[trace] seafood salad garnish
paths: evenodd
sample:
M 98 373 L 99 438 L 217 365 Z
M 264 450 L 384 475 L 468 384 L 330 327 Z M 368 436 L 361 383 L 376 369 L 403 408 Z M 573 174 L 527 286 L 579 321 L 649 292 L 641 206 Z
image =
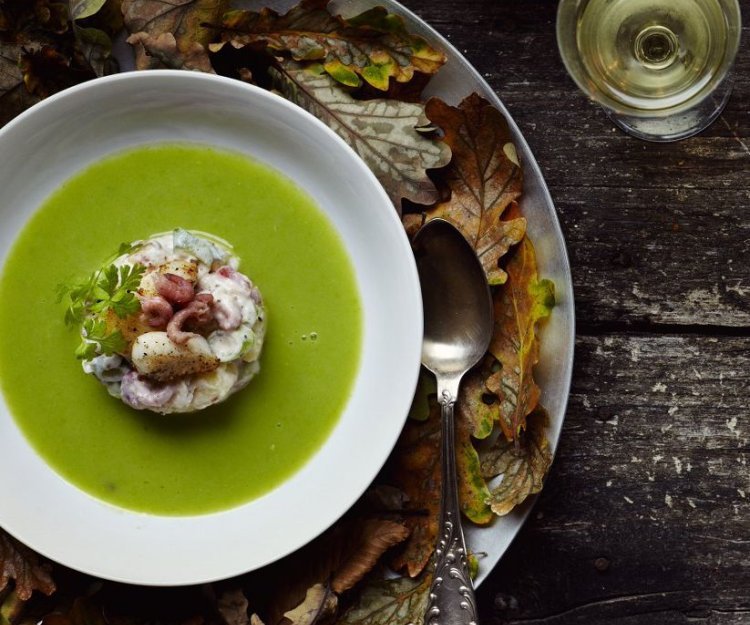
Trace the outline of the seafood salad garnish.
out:
M 163 414 L 193 412 L 221 402 L 247 385 L 258 372 L 266 325 L 266 315 L 260 291 L 239 269 L 239 260 L 228 243 L 211 235 L 177 229 L 170 233 L 157 235 L 122 247 L 119 256 L 93 274 L 88 281 L 66 292 L 70 300 L 65 322 L 80 327 L 81 343 L 76 352 L 85 372 L 96 377 L 112 395 L 135 409 L 144 409 Z

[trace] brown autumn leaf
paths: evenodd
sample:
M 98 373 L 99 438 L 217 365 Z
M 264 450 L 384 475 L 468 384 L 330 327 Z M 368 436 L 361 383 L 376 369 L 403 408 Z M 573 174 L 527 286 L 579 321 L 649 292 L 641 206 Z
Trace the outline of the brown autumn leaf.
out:
M 440 504 L 441 474 L 440 460 L 441 438 L 441 409 L 435 396 L 429 396 L 429 417 L 422 421 L 409 419 L 386 466 L 386 479 L 406 494 L 404 523 L 411 531 L 409 538 L 391 560 L 391 566 L 398 571 L 403 571 L 411 577 L 419 575 L 428 563 L 436 545 Z M 457 413 L 455 426 L 457 479 L 462 512 L 472 521 L 482 524 L 489 522 L 493 517 L 486 503 L 489 493 L 480 471 L 478 455 L 471 441 L 472 424 Z
M 373 511 L 377 514 L 385 514 L 396 513 L 403 510 L 408 499 L 405 493 L 398 488 L 384 484 L 375 484 L 368 489 L 363 500 L 369 510 Z
M 409 531 L 403 524 L 392 521 L 381 519 L 368 519 L 362 524 L 360 533 L 356 545 L 335 571 L 331 580 L 331 587 L 333 591 L 339 594 L 354 587 L 363 577 L 373 569 L 383 554 L 389 549 L 407 539 Z
M 4 590 L 11 580 L 15 581 L 15 591 L 20 601 L 27 601 L 35 590 L 46 595 L 50 595 L 55 592 L 56 586 L 49 573 L 49 565 L 41 562 L 39 556 L 0 529 L 0 591 Z
M 442 167 L 450 161 L 450 151 L 447 145 L 431 138 L 419 129 L 425 123 L 423 105 L 380 99 L 363 101 L 355 99 L 328 75 L 313 68 L 303 69 L 292 62 L 271 70 L 275 87 L 287 98 L 313 114 L 335 131 L 354 149 L 370 168 L 387 191 L 396 208 L 400 210 L 402 197 L 428 205 L 439 197 L 434 184 L 427 175 L 426 169 Z
M 423 575 L 416 579 L 407 578 L 385 579 L 370 576 L 353 604 L 337 620 L 337 625 L 420 625 L 423 621 L 427 605 L 431 579 L 429 575 Z
M 0 126 L 24 110 L 50 94 L 96 76 L 80 48 L 69 22 L 67 3 L 38 0 L 31 2 L 24 0 L 8 0 L 0 3 Z
M 488 360 L 490 364 L 495 360 L 486 358 L 463 378 L 456 408 L 457 412 L 465 422 L 471 426 L 471 435 L 476 439 L 481 440 L 487 438 L 492 433 L 497 416 L 497 409 L 493 405 L 495 399 L 489 396 L 484 382 L 492 373 L 487 366 Z
M 538 404 L 540 390 L 533 377 L 533 367 L 537 364 L 539 356 L 539 342 L 536 332 L 537 322 L 549 316 L 554 306 L 554 284 L 548 280 L 538 278 L 535 250 L 529 239 L 525 237 L 512 253 L 506 267 L 510 279 L 494 296 L 495 327 L 489 350 L 501 367 L 486 379 L 486 388 L 498 398 L 499 422 L 507 439 L 514 440 L 524 426 L 525 420 Z
M 487 504 L 489 494 L 487 485 L 481 474 L 479 457 L 471 438 L 473 425 L 462 413 L 456 410 L 455 418 L 456 462 L 457 479 L 461 512 L 472 522 L 479 525 L 486 525 L 494 518 Z
M 0 127 L 24 110 L 42 99 L 38 96 L 29 92 L 24 83 L 24 77 L 20 65 L 21 57 L 24 53 L 22 46 L 15 44 L 2 44 L 0 48 Z
M 23 33 L 27 35 L 34 33 L 38 36 L 42 34 L 51 37 L 65 33 L 69 30 L 67 1 L 63 2 L 51 0 L 3 0 L 0 4 L 0 41 L 4 43 L 19 43 L 18 34 Z
M 185 68 L 188 62 L 193 70 L 210 65 L 206 48 L 214 34 L 213 30 L 204 27 L 203 23 L 215 23 L 228 7 L 229 0 L 122 0 L 122 10 L 125 27 L 131 35 L 136 54 L 136 69 L 152 69 L 156 67 Z M 174 49 L 171 45 L 171 40 L 163 36 L 168 33 L 174 37 Z
M 96 77 L 82 58 L 60 50 L 60 46 L 44 45 L 33 51 L 26 51 L 21 54 L 19 62 L 26 90 L 31 94 L 40 98 L 45 98 L 72 85 Z
M 462 101 L 458 107 L 452 107 L 437 98 L 430 99 L 425 108 L 429 120 L 443 129 L 445 142 L 450 146 L 453 156 L 450 164 L 441 177 L 451 190 L 451 198 L 425 211 L 425 221 L 438 217 L 448 220 L 460 230 L 475 250 L 481 261 L 491 285 L 502 284 L 506 279 L 506 274 L 499 265 L 500 258 L 524 236 L 527 221 L 522 217 L 510 220 L 500 219 L 507 207 L 520 196 L 522 188 L 522 172 L 507 123 L 502 113 L 474 92 Z
M 540 391 L 533 378 L 533 368 L 538 359 L 538 341 L 536 327 L 539 321 L 549 315 L 554 304 L 554 286 L 551 281 L 538 279 L 534 249 L 529 239 L 524 237 L 523 242 L 509 253 L 506 268 L 513 276 L 503 285 L 492 292 L 495 322 L 489 350 L 482 362 L 466 376 L 457 406 L 474 425 L 474 437 L 479 439 L 488 435 L 494 422 L 498 422 L 506 439 L 513 440 L 524 425 L 524 418 L 537 406 Z M 514 202 L 503 217 L 508 220 L 516 220 L 520 215 L 520 208 Z
M 116 35 L 122 27 L 121 0 L 69 0 L 70 18 L 78 46 L 82 54 L 98 77 L 116 72 L 119 68 L 117 62 L 112 56 L 112 37 Z
M 545 430 L 548 420 L 547 414 L 541 406 L 537 407 L 526 419 L 527 427 L 521 435 L 517 445 L 512 441 L 504 440 L 501 436 L 490 448 L 481 450 L 480 457 L 482 475 L 487 481 L 502 475 L 500 483 L 492 488 L 488 502 L 496 515 L 505 515 L 532 494 L 538 493 L 542 488 L 545 476 L 552 462 L 552 456 L 546 436 Z
M 33 7 L 36 23 L 39 28 L 51 33 L 58 34 L 62 34 L 67 32 L 69 28 L 68 20 L 69 16 L 68 7 L 66 2 L 56 2 L 48 0 L 35 0 Z
M 330 76 L 344 85 L 357 88 L 363 81 L 381 91 L 388 91 L 391 77 L 400 84 L 411 81 L 416 72 L 433 75 L 445 61 L 445 56 L 428 45 L 424 39 L 407 31 L 402 17 L 388 13 L 384 7 L 375 7 L 349 19 L 333 16 L 327 10 L 328 0 L 303 0 L 282 16 L 267 7 L 258 12 L 243 10 L 230 11 L 224 16 L 221 26 L 222 43 L 211 45 L 212 51 L 217 51 L 228 42 L 234 47 L 262 44 L 274 55 L 285 54 L 299 62 L 315 61 L 320 63 Z
M 303 601 L 293 609 L 286 612 L 282 623 L 285 625 L 314 625 L 319 622 L 334 614 L 338 605 L 338 597 L 328 584 L 317 583 L 309 588 Z
M 139 32 L 131 35 L 127 38 L 127 42 L 139 49 L 143 50 L 145 54 L 141 59 L 139 69 L 151 69 L 162 68 L 191 70 L 209 73 L 215 73 L 204 47 L 200 43 L 194 42 L 184 45 L 182 50 L 178 48 L 177 41 L 171 32 L 164 32 L 157 36 L 144 32 Z
M 433 413 L 426 421 L 408 420 L 386 465 L 386 480 L 406 494 L 404 522 L 411 535 L 390 561 L 391 567 L 397 571 L 402 571 L 410 577 L 416 577 L 422 571 L 429 561 L 434 549 L 438 532 L 438 522 L 441 475 L 439 455 L 440 443 L 440 423 Z
M 70 609 L 65 612 L 59 611 L 53 612 L 43 617 L 39 625 L 108 625 L 108 621 L 104 616 L 102 609 L 87 598 L 78 597 L 74 600 Z
M 248 625 L 250 622 L 250 617 L 248 613 L 249 602 L 241 588 L 232 588 L 221 593 L 216 600 L 216 608 L 225 625 Z
M 384 553 L 391 547 L 403 541 L 408 536 L 408 530 L 403 524 L 385 519 L 361 518 L 356 511 L 341 520 L 320 537 L 300 550 L 274 565 L 264 577 L 264 582 L 276 574 L 276 581 L 271 583 L 273 590 L 265 593 L 265 599 L 270 599 L 265 614 L 269 623 L 275 625 L 281 621 L 286 613 L 305 602 L 311 588 L 318 583 L 336 593 L 342 593 L 352 588 L 373 568 Z

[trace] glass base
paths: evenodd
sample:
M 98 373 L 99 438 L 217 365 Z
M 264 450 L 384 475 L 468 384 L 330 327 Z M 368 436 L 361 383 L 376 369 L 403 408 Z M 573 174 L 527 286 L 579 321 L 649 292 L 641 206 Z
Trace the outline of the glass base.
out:
M 617 112 L 604 108 L 608 116 L 615 125 L 628 134 L 640 139 L 655 142 L 672 142 L 687 138 L 700 133 L 714 122 L 724 109 L 732 93 L 733 80 L 731 74 L 717 86 L 711 94 L 696 106 L 679 114 L 667 116 L 638 117 L 618 114 Z

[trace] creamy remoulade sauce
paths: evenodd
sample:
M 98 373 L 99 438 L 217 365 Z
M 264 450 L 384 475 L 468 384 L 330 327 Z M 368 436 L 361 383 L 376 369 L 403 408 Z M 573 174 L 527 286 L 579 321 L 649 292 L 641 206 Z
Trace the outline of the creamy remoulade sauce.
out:
M 106 318 L 111 331 L 123 336 L 123 347 L 116 353 L 101 353 L 83 362 L 84 371 L 95 376 L 111 394 L 133 408 L 164 414 L 194 412 L 224 401 L 231 395 L 245 388 L 257 373 L 266 329 L 266 313 L 260 291 L 247 276 L 239 271 L 240 261 L 227 242 L 206 234 L 177 228 L 173 232 L 130 243 L 128 251 L 115 259 L 113 266 L 130 270 L 137 267 L 143 272 L 135 292 L 141 309 L 121 317 L 110 311 Z M 86 341 L 85 325 L 80 331 Z

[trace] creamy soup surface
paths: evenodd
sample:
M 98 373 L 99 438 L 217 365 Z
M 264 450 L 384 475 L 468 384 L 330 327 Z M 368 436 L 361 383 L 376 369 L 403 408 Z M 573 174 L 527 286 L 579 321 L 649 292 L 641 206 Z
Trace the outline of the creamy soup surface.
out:
M 209 513 L 245 503 L 264 494 L 298 471 L 323 443 L 338 420 L 354 385 L 361 349 L 362 311 L 353 268 L 338 234 L 312 199 L 282 174 L 243 156 L 191 145 L 163 145 L 130 150 L 95 164 L 68 181 L 40 207 L 16 241 L 0 275 L 0 387 L 9 411 L 37 452 L 65 479 L 98 498 L 121 507 L 154 514 L 181 515 Z M 247 387 L 223 403 L 192 414 L 161 415 L 133 410 L 112 397 L 94 377 L 84 374 L 74 354 L 80 335 L 63 323 L 64 305 L 56 302 L 57 285 L 84 279 L 123 243 L 179 228 L 212 233 L 232 244 L 244 270 L 261 289 L 269 318 L 259 373 Z

